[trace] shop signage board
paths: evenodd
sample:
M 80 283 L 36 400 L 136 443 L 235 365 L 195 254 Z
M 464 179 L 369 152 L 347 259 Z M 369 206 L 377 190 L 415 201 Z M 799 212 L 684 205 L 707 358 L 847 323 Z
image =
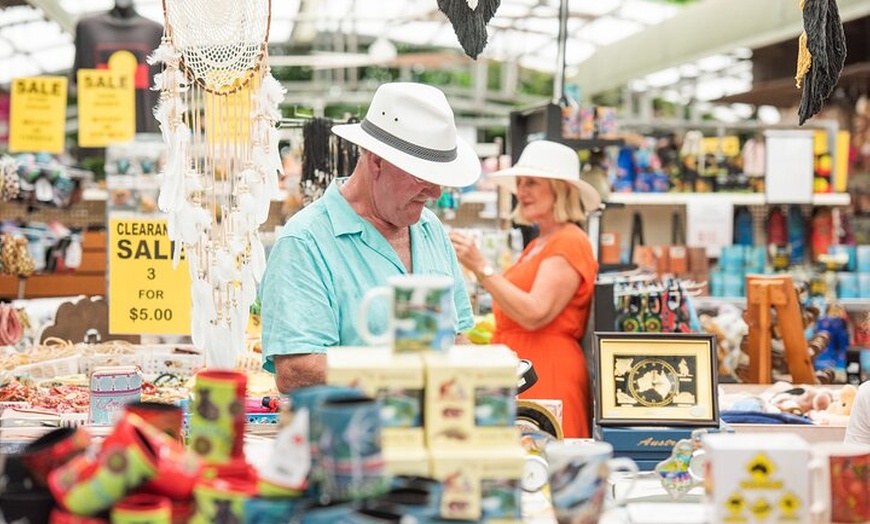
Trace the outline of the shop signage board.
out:
M 182 257 L 177 268 L 173 268 L 173 246 L 168 237 L 166 219 L 112 218 L 109 225 L 109 331 L 113 334 L 190 334 L 191 285 L 187 261 Z
M 117 69 L 81 69 L 77 72 L 79 129 L 78 142 L 80 147 L 105 147 L 114 143 L 131 141 L 135 134 L 135 96 L 133 75 L 122 68 Z
M 67 103 L 67 78 L 58 76 L 15 78 L 11 87 L 9 140 L 9 151 L 14 152 L 43 152 L 58 154 L 64 151 L 65 122 Z
M 693 195 L 686 205 L 687 243 L 689 247 L 704 247 L 708 257 L 719 257 L 722 247 L 733 245 L 733 223 L 734 207 L 732 202 L 728 196 L 711 194 L 707 195 Z

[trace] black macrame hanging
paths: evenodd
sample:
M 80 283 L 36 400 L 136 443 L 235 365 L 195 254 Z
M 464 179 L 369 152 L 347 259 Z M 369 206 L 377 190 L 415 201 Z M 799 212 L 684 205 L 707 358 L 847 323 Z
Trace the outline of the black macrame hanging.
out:
M 300 183 L 304 207 L 320 198 L 335 176 L 330 153 L 330 141 L 332 121 L 324 118 L 313 118 L 303 125 L 303 140 L 302 173 Z
M 804 31 L 799 40 L 799 53 L 795 80 L 798 88 L 803 84 L 803 89 L 798 113 L 800 125 L 821 110 L 824 103 L 832 94 L 844 65 L 846 54 L 846 44 L 844 31 L 841 21 L 836 0 L 801 0 Z
M 460 44 L 467 55 L 474 59 L 482 52 L 486 45 L 487 41 L 486 25 L 494 15 L 500 4 L 500 0 L 437 0 L 438 7 L 447 17 L 453 26 L 456 35 Z
M 338 176 L 349 176 L 356 165 L 359 154 L 359 150 L 356 145 L 335 135 L 330 131 L 335 123 L 329 118 L 313 118 L 304 124 L 303 131 L 302 175 L 300 181 L 300 187 L 304 207 L 320 198 L 331 182 Z M 357 119 L 351 119 L 346 123 L 354 123 Z

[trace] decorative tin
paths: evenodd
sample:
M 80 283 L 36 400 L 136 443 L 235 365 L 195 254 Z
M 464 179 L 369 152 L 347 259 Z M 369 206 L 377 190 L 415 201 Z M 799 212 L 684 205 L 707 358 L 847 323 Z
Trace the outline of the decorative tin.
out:
M 141 401 L 142 377 L 138 367 L 132 366 L 119 366 L 115 367 L 96 367 L 90 375 L 90 405 L 88 422 L 92 425 L 113 425 L 128 403 Z

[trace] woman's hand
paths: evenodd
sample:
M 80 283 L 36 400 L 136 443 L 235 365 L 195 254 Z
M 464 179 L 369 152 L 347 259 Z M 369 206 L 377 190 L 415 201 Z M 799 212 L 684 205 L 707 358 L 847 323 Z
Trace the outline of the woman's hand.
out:
M 454 231 L 449 234 L 450 241 L 453 245 L 456 252 L 458 261 L 467 269 L 478 275 L 482 272 L 484 268 L 488 263 L 486 259 L 478 249 L 474 240 L 471 236 L 458 232 Z

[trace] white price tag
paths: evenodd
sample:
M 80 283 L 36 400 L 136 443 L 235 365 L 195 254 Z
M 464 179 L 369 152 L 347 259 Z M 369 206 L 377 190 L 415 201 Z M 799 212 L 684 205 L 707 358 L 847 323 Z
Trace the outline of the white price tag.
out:
M 733 241 L 733 203 L 728 197 L 721 195 L 696 195 L 688 201 L 686 208 L 687 218 L 687 246 L 692 247 L 704 247 L 708 257 L 718 257 L 722 247 L 731 245 Z

